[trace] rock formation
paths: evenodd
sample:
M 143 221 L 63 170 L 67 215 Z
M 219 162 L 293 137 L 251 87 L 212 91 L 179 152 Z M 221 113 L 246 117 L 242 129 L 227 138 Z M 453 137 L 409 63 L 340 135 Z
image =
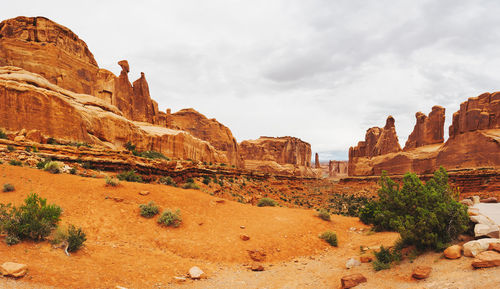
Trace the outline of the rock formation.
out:
M 348 174 L 348 162 L 346 161 L 339 161 L 331 160 L 329 161 L 328 172 L 328 176 L 331 177 L 340 177 L 347 176 Z
M 227 154 L 230 164 L 234 164 L 238 166 L 244 165 L 239 152 L 239 147 L 237 142 L 229 128 L 220 123 L 215 119 L 209 119 L 202 114 L 191 108 L 188 109 L 183 109 L 173 114 L 168 111 L 168 122 L 167 127 L 175 129 L 187 131 L 197 138 L 207 141 L 213 145 L 218 150 Z
M 315 168 L 317 168 L 317 169 L 321 167 L 320 164 L 319 160 L 319 156 L 318 153 L 315 153 Z
M 444 107 L 438 106 L 434 106 L 428 117 L 424 114 L 420 112 L 416 112 L 416 123 L 413 132 L 409 136 L 404 148 L 404 150 L 407 150 L 431 144 L 442 143 L 444 142 L 444 133 L 445 111 Z
M 462 103 L 459 111 L 453 114 L 453 121 L 449 131 L 450 138 L 443 144 L 441 140 L 442 134 L 442 124 L 444 120 L 444 108 L 435 106 L 429 116 L 417 113 L 417 123 L 406 144 L 404 151 L 381 154 L 370 153 L 372 145 L 377 135 L 377 128 L 368 130 L 367 135 L 364 142 L 359 142 L 358 146 L 350 149 L 349 154 L 349 175 L 356 176 L 378 175 L 384 170 L 391 174 L 403 174 L 409 171 L 419 173 L 430 173 L 442 166 L 449 170 L 468 168 L 495 168 L 500 167 L 500 92 L 491 93 L 485 93 L 477 97 L 473 97 Z
M 130 67 L 126 59 L 118 62 L 122 69 L 118 77 L 108 70 L 100 69 L 92 54 L 83 40 L 67 28 L 43 17 L 18 17 L 0 22 L 0 67 L 4 66 L 3 73 L 4 80 L 12 78 L 15 84 L 2 83 L 0 98 L 3 113 L 0 126 L 8 129 L 35 128 L 47 135 L 60 138 L 99 143 L 119 147 L 129 140 L 139 144 L 138 148 L 149 148 L 164 152 L 170 151 L 171 139 L 175 134 L 175 151 L 167 155 L 178 156 L 184 155 L 195 160 L 203 159 L 226 163 L 240 167 L 243 163 L 239 156 L 237 143 L 229 129 L 216 121 L 207 119 L 202 114 L 183 111 L 173 115 L 159 111 L 157 103 L 150 98 L 149 87 L 144 74 L 132 84 L 128 77 Z M 97 107 L 107 112 L 102 120 L 85 114 L 75 103 L 79 103 L 93 111 Z M 45 95 L 35 87 L 29 85 L 28 79 L 35 79 L 35 83 L 43 83 L 43 89 L 50 91 Z M 82 122 L 97 122 L 95 127 L 89 125 L 80 127 Z M 112 118 L 109 129 L 103 124 Z M 178 130 L 189 132 L 179 134 Z M 15 70 L 14 66 L 25 70 Z M 207 152 L 209 156 L 201 156 Z M 143 122 L 139 124 L 132 121 Z
M 303 141 L 297 138 L 288 136 L 284 137 L 263 137 L 256 140 L 247 140 L 240 143 L 240 152 L 245 164 L 246 169 L 262 171 L 273 173 L 283 173 L 297 175 L 312 175 L 311 166 L 311 149 L 310 144 Z

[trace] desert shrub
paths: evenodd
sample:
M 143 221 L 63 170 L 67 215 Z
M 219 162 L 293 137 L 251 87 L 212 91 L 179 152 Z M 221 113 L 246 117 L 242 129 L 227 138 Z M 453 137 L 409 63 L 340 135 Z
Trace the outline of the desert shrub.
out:
M 160 178 L 160 183 L 167 185 L 174 186 L 176 185 L 175 181 L 169 176 L 164 177 Z
M 193 189 L 198 190 L 200 189 L 199 185 L 195 184 L 197 183 L 191 182 L 187 182 L 181 187 L 184 189 Z
M 51 144 L 55 145 L 59 144 L 53 137 L 49 137 L 47 140 L 47 144 Z
M 46 199 L 41 198 L 36 194 L 31 194 L 24 200 L 24 204 L 18 208 L 14 206 L 2 206 L 2 210 L 0 210 L 2 230 L 6 232 L 8 236 L 16 237 L 20 240 L 29 239 L 37 241 L 42 240 L 49 235 L 56 226 L 59 221 L 62 210 L 59 206 L 53 204 L 47 205 Z
M 74 146 L 78 148 L 83 146 L 88 148 L 92 148 L 93 147 L 89 144 L 85 142 L 73 142 L 69 143 L 70 146 Z
M 332 220 L 331 219 L 329 212 L 325 209 L 321 208 L 323 209 L 320 209 L 318 213 L 318 217 L 322 219 L 323 220 L 328 221 Z
M 36 166 L 38 170 L 39 169 L 44 169 L 46 164 L 52 160 L 49 159 L 43 159 L 39 161 Z
M 210 184 L 211 180 L 209 176 L 204 176 L 203 179 L 203 184 L 208 185 Z
M 10 152 L 14 151 L 16 149 L 11 145 L 7 145 L 7 150 Z
M 169 160 L 169 158 L 162 154 L 162 153 L 154 151 L 144 151 L 140 152 L 133 150 L 135 151 L 132 151 L 134 155 L 145 158 L 154 159 L 162 159 Z
M 0 139 L 8 139 L 7 135 L 6 134 L 3 130 L 0 130 Z
M 140 211 L 140 215 L 146 218 L 151 218 L 158 214 L 159 212 L 159 207 L 152 201 L 147 204 L 141 204 L 139 205 Z
M 17 236 L 9 235 L 8 234 L 5 238 L 5 243 L 9 246 L 11 246 L 17 244 L 21 241 Z
M 319 238 L 322 239 L 332 246 L 333 246 L 337 247 L 338 245 L 337 236 L 335 232 L 330 231 L 326 231 L 320 235 Z
M 26 148 L 25 146 L 25 151 L 27 152 L 31 152 L 31 147 L 27 146 Z
M 129 170 L 131 171 L 122 172 L 118 174 L 117 173 L 117 178 L 122 181 L 135 182 L 141 182 L 143 181 L 141 176 L 137 174 L 136 174 L 134 170 Z
M 113 177 L 111 177 L 107 176 L 105 180 L 106 184 L 106 186 L 108 186 L 115 187 L 119 185 L 119 180 Z
M 60 164 L 58 162 L 54 161 L 50 161 L 46 163 L 44 167 L 44 170 L 54 174 L 56 174 L 60 173 Z
M 136 145 L 134 145 L 129 141 L 123 146 L 129 151 L 135 151 L 136 149 Z
M 18 160 L 13 159 L 9 161 L 9 164 L 13 166 L 22 166 L 22 162 Z
M 158 219 L 157 221 L 160 225 L 167 226 L 179 227 L 182 221 L 181 217 L 180 216 L 180 210 L 176 210 L 176 212 L 173 212 L 169 210 L 165 210 Z
M 258 207 L 273 206 L 273 207 L 277 205 L 276 201 L 270 198 L 260 198 L 257 204 Z
M 190 179 L 189 177 L 186 181 L 186 183 L 194 183 L 194 179 L 190 177 Z
M 359 210 L 364 207 L 368 204 L 371 198 L 364 196 L 357 196 L 353 194 L 343 193 L 337 194 L 331 194 L 328 204 L 328 210 L 333 214 L 348 216 L 359 216 Z
M 454 198 L 455 192 L 448 186 L 448 176 L 446 170 L 441 167 L 430 180 L 423 184 L 415 174 L 411 173 L 404 174 L 402 188 L 388 177 L 385 171 L 382 175 L 380 181 L 381 188 L 378 193 L 379 200 L 369 204 L 360 211 L 360 218 L 363 222 L 374 225 L 375 230 L 391 230 L 399 232 L 404 243 L 410 245 L 415 245 L 419 250 L 428 249 L 441 249 L 446 244 L 457 238 L 459 234 L 466 231 L 469 220 L 465 206 L 457 202 Z
M 91 163 L 87 161 L 88 162 L 83 162 L 82 164 L 82 168 L 86 169 L 93 170 L 94 168 Z
M 68 236 L 67 240 L 68 244 L 68 252 L 74 252 L 80 249 L 83 245 L 83 244 L 86 240 L 86 235 L 83 231 L 82 228 L 77 228 L 73 225 L 70 225 L 68 229 Z
M 385 270 L 390 268 L 393 262 L 397 262 L 401 260 L 401 253 L 400 248 L 393 248 L 392 250 L 388 248 L 384 248 L 382 245 L 380 249 L 381 250 L 374 252 L 375 258 L 376 259 L 372 264 L 373 267 L 375 271 Z
M 75 175 L 77 171 L 76 167 L 71 167 L 71 169 L 69 171 L 70 174 Z
M 3 185 L 3 192 L 10 192 L 15 191 L 15 187 L 11 184 L 9 183 L 7 183 Z

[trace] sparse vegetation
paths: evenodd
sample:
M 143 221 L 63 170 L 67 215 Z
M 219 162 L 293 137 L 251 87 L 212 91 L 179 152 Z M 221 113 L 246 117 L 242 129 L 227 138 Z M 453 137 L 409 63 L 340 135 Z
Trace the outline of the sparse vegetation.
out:
M 322 219 L 323 220 L 328 221 L 332 220 L 331 219 L 329 212 L 325 209 L 323 208 L 321 209 L 320 209 L 318 213 L 318 217 Z
M 423 184 L 415 174 L 409 172 L 404 176 L 402 188 L 388 177 L 386 173 L 382 174 L 380 181 L 379 200 L 370 203 L 360 211 L 360 218 L 364 223 L 373 224 L 376 230 L 390 230 L 399 232 L 404 243 L 408 245 L 415 245 L 419 250 L 430 249 L 443 250 L 446 244 L 450 242 L 467 230 L 469 221 L 466 208 L 454 199 L 456 194 L 448 185 L 448 176 L 446 170 L 442 167 L 434 173 L 433 178 Z
M 184 189 L 193 189 L 198 190 L 200 189 L 199 185 L 195 184 L 197 183 L 191 182 L 187 182 L 181 187 Z
M 332 246 L 333 246 L 337 247 L 338 245 L 337 236 L 335 232 L 331 231 L 326 231 L 320 235 L 319 238 L 322 239 Z
M 6 134 L 3 130 L 0 130 L 0 139 L 8 139 L 7 135 Z
M 77 171 L 76 167 L 71 167 L 71 169 L 69 171 L 70 174 L 75 175 Z
M 54 161 L 50 161 L 44 164 L 44 170 L 49 172 L 53 174 L 56 174 L 60 173 L 60 164 L 58 162 Z
M 167 177 L 163 177 L 159 179 L 159 182 L 163 184 L 172 186 L 176 186 L 176 184 L 174 180 L 169 176 L 165 176 Z
M 11 184 L 9 183 L 7 183 L 3 185 L 3 192 L 10 192 L 15 191 L 15 187 Z
M 204 176 L 203 179 L 203 184 L 208 185 L 210 184 L 211 180 L 209 176 Z
M 9 164 L 13 166 L 22 166 L 22 162 L 18 160 L 13 159 L 9 161 Z
M 277 202 L 274 200 L 270 198 L 262 198 L 258 201 L 257 206 L 260 207 L 271 206 L 273 207 L 277 205 Z
M 88 162 L 83 162 L 82 164 L 82 168 L 86 169 L 93 170 L 94 168 L 91 163 L 87 161 Z
M 146 218 L 151 218 L 158 214 L 159 212 L 159 207 L 152 201 L 147 204 L 141 204 L 139 205 L 140 211 L 140 215 Z
M 180 216 L 180 210 L 175 210 L 177 211 L 173 212 L 169 210 L 165 210 L 158 219 L 157 222 L 161 225 L 166 226 L 179 227 L 182 221 L 181 217 Z
M 41 198 L 36 194 L 31 194 L 24 200 L 24 204 L 20 207 L 16 207 L 9 204 L 7 205 L 1 204 L 0 209 L 0 227 L 2 231 L 6 233 L 9 238 L 5 241 L 12 244 L 17 239 L 20 241 L 26 239 L 38 241 L 42 240 L 49 235 L 56 226 L 59 221 L 62 210 L 59 206 L 52 204 L 48 205 L 45 199 Z
M 119 184 L 119 180 L 114 177 L 112 177 L 106 176 L 105 183 L 106 181 L 106 186 L 117 187 Z
M 384 248 L 382 245 L 380 249 L 378 252 L 374 252 L 374 254 L 376 259 L 377 260 L 373 261 L 372 265 L 375 271 L 385 270 L 390 268 L 392 263 L 395 262 L 399 262 L 401 259 L 401 251 L 397 248 L 392 249 Z
M 10 152 L 14 151 L 16 149 L 11 145 L 7 145 L 7 150 Z
M 143 180 L 141 176 L 137 174 L 136 174 L 134 170 L 129 170 L 131 171 L 122 172 L 118 174 L 117 173 L 117 178 L 122 181 L 135 182 L 143 182 Z
M 67 243 L 67 252 L 75 252 L 79 250 L 83 245 L 86 240 L 86 234 L 84 233 L 82 228 L 77 228 L 73 225 L 69 225 L 69 227 L 65 227 L 59 226 L 56 229 L 52 234 L 51 243 L 55 245 L 65 242 Z
M 140 157 L 152 159 L 160 159 L 171 160 L 160 152 L 152 151 L 140 151 L 136 150 L 136 145 L 132 144 L 129 140 L 124 146 L 128 151 L 132 152 L 133 155 Z

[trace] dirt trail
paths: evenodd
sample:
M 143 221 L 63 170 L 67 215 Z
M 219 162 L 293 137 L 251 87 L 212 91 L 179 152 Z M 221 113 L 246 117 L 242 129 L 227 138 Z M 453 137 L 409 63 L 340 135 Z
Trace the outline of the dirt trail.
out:
M 446 260 L 433 261 L 440 255 L 432 253 L 416 260 L 431 265 L 436 269 L 431 278 L 423 284 L 409 279 L 414 264 L 404 262 L 394 270 L 375 273 L 367 263 L 348 272 L 344 262 L 350 257 L 359 256 L 359 246 L 391 245 L 398 236 L 394 233 L 380 233 L 369 235 L 359 232 L 359 228 L 368 228 L 355 218 L 332 216 L 332 222 L 325 222 L 316 217 L 313 210 L 281 208 L 262 208 L 220 199 L 196 190 L 185 190 L 168 186 L 122 182 L 118 188 L 106 187 L 104 179 L 90 178 L 68 175 L 54 175 L 37 169 L 16 167 L 4 164 L 0 168 L 0 185 L 11 182 L 17 191 L 0 194 L 0 202 L 20 204 L 27 194 L 34 192 L 63 208 L 62 223 L 71 223 L 82 227 L 89 237 L 83 249 L 68 258 L 61 249 L 55 249 L 47 242 L 38 243 L 26 242 L 10 247 L 0 242 L 0 262 L 11 261 L 29 264 L 29 273 L 19 281 L 0 277 L 0 288 L 91 288 L 114 288 L 118 285 L 128 288 L 337 288 L 341 275 L 353 272 L 362 272 L 369 279 L 368 283 L 358 288 L 475 288 L 473 287 L 441 287 L 441 280 L 457 280 L 470 275 L 474 280 L 486 274 L 485 282 L 498 282 L 499 269 L 487 269 L 474 272 L 470 266 L 470 259 L 455 261 L 457 265 L 449 266 Z M 162 208 L 180 209 L 184 223 L 178 228 L 164 228 L 157 225 L 155 219 L 145 219 L 139 216 L 138 204 L 154 201 Z M 173 276 L 184 276 L 190 267 L 197 265 L 208 274 L 208 279 L 177 284 Z M 266 253 L 265 272 L 252 272 L 245 266 L 252 262 L 247 250 L 259 250 Z M 336 230 L 339 240 L 339 248 L 331 247 L 317 237 L 324 230 Z M 241 241 L 240 234 L 250 235 L 250 241 Z M 139 195 L 140 191 L 150 191 L 148 196 Z M 430 287 L 418 287 L 427 283 Z

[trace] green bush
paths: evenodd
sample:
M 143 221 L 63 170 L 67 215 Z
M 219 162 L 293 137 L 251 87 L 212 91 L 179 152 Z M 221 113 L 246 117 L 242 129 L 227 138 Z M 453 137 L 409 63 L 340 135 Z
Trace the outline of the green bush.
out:
M 53 137 L 49 137 L 47 140 L 47 144 L 57 145 L 59 144 Z
M 381 188 L 378 193 L 379 200 L 368 204 L 360 212 L 360 219 L 367 224 L 373 224 L 376 230 L 391 230 L 399 232 L 404 243 L 410 245 L 415 245 L 419 250 L 428 249 L 442 249 L 445 245 L 458 237 L 458 235 L 466 231 L 468 227 L 469 220 L 466 207 L 455 200 L 455 194 L 448 184 L 448 176 L 446 170 L 441 167 L 430 180 L 423 184 L 415 174 L 411 173 L 404 174 L 402 188 L 388 177 L 385 171 L 382 175 L 380 181 Z
M 7 135 L 6 134 L 3 130 L 0 130 L 0 139 L 8 139 Z
M 318 213 L 318 217 L 322 219 L 323 220 L 328 221 L 332 220 L 331 219 L 329 212 L 325 209 L 321 208 L 323 209 L 320 209 Z
M 45 162 L 44 170 L 49 172 L 53 174 L 57 174 L 60 173 L 60 164 L 58 162 L 54 161 L 50 161 L 46 163 Z
M 136 145 L 134 145 L 129 141 L 123 146 L 129 151 L 135 151 L 136 149 Z
M 122 181 L 135 182 L 143 182 L 143 180 L 141 176 L 137 174 L 136 174 L 134 170 L 129 170 L 131 171 L 123 172 L 117 174 L 117 178 Z
M 13 166 L 22 166 L 22 162 L 18 160 L 13 159 L 9 161 L 9 164 Z
M 167 226 L 179 227 L 182 221 L 181 217 L 180 216 L 180 210 L 177 210 L 175 213 L 169 210 L 165 210 L 162 214 L 158 219 L 157 221 L 160 225 Z
M 208 185 L 210 184 L 211 180 L 209 176 L 204 176 L 203 179 L 203 184 Z
M 3 185 L 3 192 L 10 192 L 15 191 L 15 187 L 11 184 L 7 183 Z
M 319 236 L 319 238 L 325 240 L 329 245 L 337 247 L 338 245 L 337 236 L 335 232 L 329 231 L 327 231 L 323 233 Z
M 77 171 L 76 167 L 71 167 L 71 169 L 69 171 L 70 174 L 75 175 Z
M 147 204 L 143 204 L 139 205 L 140 211 L 140 215 L 146 218 L 151 218 L 158 214 L 159 213 L 159 209 L 157 205 L 152 201 Z
M 189 177 L 186 181 L 186 183 L 194 183 L 194 179 L 190 177 L 190 179 Z
M 257 205 L 258 207 L 273 206 L 273 207 L 277 205 L 277 202 L 274 200 L 270 198 L 262 198 L 258 201 Z
M 80 249 L 83 245 L 83 244 L 86 240 L 86 235 L 83 231 L 82 228 L 77 228 L 73 225 L 70 225 L 68 229 L 68 236 L 67 240 L 68 244 L 68 252 L 74 252 Z
M 24 201 L 24 205 L 18 208 L 14 206 L 6 205 L 8 206 L 2 205 L 0 212 L 0 218 L 2 231 L 6 232 L 8 236 L 15 237 L 20 240 L 29 239 L 37 241 L 42 240 L 49 235 L 56 226 L 59 221 L 62 210 L 59 206 L 51 204 L 47 205 L 46 200 L 40 197 L 36 194 L 30 194 Z
M 375 271 L 385 270 L 390 268 L 393 262 L 397 262 L 401 260 L 401 252 L 399 248 L 394 248 L 391 250 L 382 246 L 378 252 L 374 252 L 375 258 L 376 259 L 372 264 L 373 267 Z
M 187 182 L 181 187 L 184 189 L 192 189 L 199 190 L 200 188 L 196 183 L 192 182 Z
M 160 152 L 152 151 L 147 151 L 139 152 L 134 150 L 133 153 L 134 155 L 145 158 L 154 159 L 160 159 L 171 160 Z
M 110 186 L 115 187 L 119 185 L 119 183 L 118 179 L 115 179 L 117 178 L 107 176 L 105 180 L 106 184 L 106 186 Z
M 164 177 L 160 178 L 159 182 L 163 184 L 172 186 L 176 186 L 176 184 L 174 180 L 169 176 Z
M 37 169 L 44 169 L 46 164 L 52 160 L 49 159 L 42 159 L 44 160 L 40 160 L 37 164 L 37 166 L 36 164 Z
M 7 150 L 10 152 L 14 151 L 16 149 L 11 145 L 7 145 Z

